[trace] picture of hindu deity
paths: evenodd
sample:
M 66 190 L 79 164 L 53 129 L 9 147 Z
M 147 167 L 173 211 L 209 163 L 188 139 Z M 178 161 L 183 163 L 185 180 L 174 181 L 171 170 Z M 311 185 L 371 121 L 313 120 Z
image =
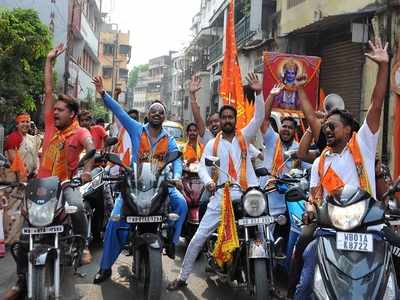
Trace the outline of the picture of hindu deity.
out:
M 298 106 L 298 95 L 295 89 L 295 83 L 296 77 L 302 73 L 302 68 L 301 63 L 291 58 L 290 59 L 282 61 L 281 67 L 279 71 L 280 71 L 281 82 L 285 84 L 285 88 L 279 95 L 275 96 L 274 101 L 274 107 L 277 107 L 285 109 L 296 109 Z

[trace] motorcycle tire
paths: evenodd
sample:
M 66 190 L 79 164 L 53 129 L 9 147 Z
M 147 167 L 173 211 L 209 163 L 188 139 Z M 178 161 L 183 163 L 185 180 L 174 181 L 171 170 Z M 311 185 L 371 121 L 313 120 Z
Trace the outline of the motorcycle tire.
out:
M 270 285 L 268 281 L 267 274 L 267 269 L 266 260 L 264 259 L 255 259 L 254 262 L 254 272 L 255 292 L 256 300 L 267 300 L 272 299 L 270 291 Z
M 51 267 L 48 262 L 43 266 L 34 266 L 32 270 L 32 300 L 46 300 L 51 299 L 51 294 L 50 290 L 53 285 L 52 282 L 53 275 L 52 277 Z
M 139 277 L 143 280 L 144 286 L 144 300 L 157 300 L 161 299 L 162 285 L 162 277 L 163 279 L 162 270 L 162 258 L 160 250 L 149 247 L 144 247 L 141 259 L 140 268 L 141 268 L 140 272 L 141 276 Z M 138 298 L 136 294 L 133 298 L 134 299 Z

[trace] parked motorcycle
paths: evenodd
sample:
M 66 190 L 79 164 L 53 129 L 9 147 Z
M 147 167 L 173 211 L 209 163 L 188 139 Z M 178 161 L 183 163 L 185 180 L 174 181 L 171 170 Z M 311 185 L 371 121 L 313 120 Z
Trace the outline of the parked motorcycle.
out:
M 77 212 L 77 207 L 71 206 L 63 200 L 63 190 L 68 187 L 77 188 L 81 185 L 81 181 L 68 180 L 61 183 L 57 177 L 53 176 L 48 178 L 36 179 L 30 179 L 27 184 L 23 183 L 7 183 L 11 186 L 15 184 L 22 184 L 26 185 L 25 203 L 22 214 L 26 220 L 28 227 L 23 228 L 22 234 L 30 236 L 28 241 L 22 240 L 18 241 L 12 245 L 11 250 L 12 255 L 16 258 L 16 251 L 20 248 L 28 248 L 28 272 L 27 276 L 28 294 L 28 299 L 36 300 L 53 299 L 60 299 L 60 294 L 61 274 L 60 269 L 61 265 L 66 266 L 73 266 L 76 274 L 79 264 L 81 255 L 85 245 L 85 237 L 73 234 L 71 223 L 69 216 Z M 81 166 L 95 155 L 95 150 L 87 153 L 78 164 Z M 7 184 L 2 181 L 2 185 Z
M 107 160 L 105 158 L 110 149 L 110 147 L 118 142 L 118 139 L 114 137 L 109 137 L 105 143 L 105 149 L 95 155 L 95 167 L 91 172 L 92 181 L 82 185 L 79 189 L 83 199 L 86 214 L 88 221 L 88 231 L 87 242 L 89 243 L 93 240 L 97 242 L 102 241 L 103 236 L 107 222 L 112 210 L 112 203 L 106 203 L 108 202 L 112 202 L 112 199 L 106 199 L 105 198 L 107 192 L 109 193 L 108 197 L 112 198 L 110 183 L 111 182 L 103 180 L 104 177 L 109 175 L 108 169 L 106 167 Z M 78 177 L 80 174 L 78 171 Z
M 200 208 L 200 200 L 205 188 L 203 183 L 200 179 L 198 175 L 198 170 L 199 166 L 198 162 L 193 162 L 188 164 L 184 162 L 182 181 L 184 189 L 183 194 L 187 203 L 188 207 L 188 212 L 186 220 L 182 231 L 182 235 L 185 239 L 187 244 L 189 244 L 197 229 L 200 222 L 199 210 Z
M 207 242 L 207 256 L 209 264 L 215 273 L 230 284 L 235 286 L 234 282 L 236 281 L 240 287 L 246 289 L 251 295 L 255 295 L 256 299 L 271 299 L 274 286 L 273 271 L 276 244 L 271 240 L 270 225 L 276 223 L 282 225 L 286 222 L 286 217 L 282 215 L 275 217 L 270 216 L 267 212 L 267 202 L 264 195 L 265 191 L 259 188 L 250 188 L 244 192 L 237 183 L 230 183 L 232 187 L 242 192 L 242 197 L 239 199 L 232 199 L 233 207 L 239 240 L 239 247 L 233 254 L 233 261 L 222 269 L 218 267 L 212 255 L 217 239 L 216 232 Z M 206 166 L 216 168 L 230 178 L 231 177 L 219 168 L 219 158 L 213 157 L 206 157 L 205 162 Z M 264 168 L 256 170 L 257 176 L 264 176 L 268 175 L 268 171 Z M 223 188 L 225 184 L 217 185 L 217 189 Z
M 334 196 L 327 196 L 322 206 L 317 209 L 317 216 L 315 221 L 317 225 L 316 235 L 317 239 L 317 263 L 315 270 L 313 285 L 313 298 L 318 299 L 399 299 L 398 286 L 392 259 L 391 247 L 384 234 L 384 226 L 389 226 L 388 220 L 400 217 L 386 210 L 385 204 L 372 198 L 367 192 L 349 185 L 345 185 L 342 191 Z M 299 198 L 303 192 L 298 191 Z
M 116 154 L 108 154 L 108 160 L 113 163 L 122 166 L 124 174 L 121 177 L 121 181 L 120 188 L 123 200 L 123 216 L 130 227 L 122 230 L 129 230 L 129 239 L 128 243 L 131 249 L 130 251 L 133 255 L 132 270 L 134 277 L 138 282 L 144 285 L 144 299 L 148 300 L 160 299 L 162 288 L 162 262 L 161 260 L 164 241 L 169 238 L 167 220 L 176 221 L 179 216 L 175 214 L 168 214 L 168 187 L 173 186 L 168 176 L 169 172 L 165 169 L 167 165 L 180 158 L 181 152 L 171 152 L 167 154 L 165 165 L 159 166 L 157 161 L 145 162 L 139 165 L 134 164 L 133 168 L 123 165 L 120 159 Z

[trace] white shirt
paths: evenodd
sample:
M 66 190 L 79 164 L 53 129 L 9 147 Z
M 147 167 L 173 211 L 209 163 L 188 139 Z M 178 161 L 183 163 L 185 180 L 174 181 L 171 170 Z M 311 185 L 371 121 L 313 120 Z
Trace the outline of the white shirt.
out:
M 220 168 L 228 173 L 229 154 L 231 155 L 237 175 L 240 176 L 241 166 L 241 151 L 239 141 L 235 135 L 231 143 L 222 137 L 218 149 L 217 155 L 220 159 Z M 248 144 L 250 140 L 256 136 L 258 130 L 263 122 L 265 111 L 264 103 L 262 94 L 256 95 L 254 116 L 247 126 L 241 130 L 243 136 L 246 141 L 246 148 L 248 154 Z M 205 185 L 207 185 L 212 181 L 211 174 L 211 168 L 205 167 L 205 157 L 213 155 L 213 147 L 215 140 L 215 138 L 210 141 L 206 144 L 200 163 L 199 172 L 199 176 Z M 251 161 L 251 157 L 247 154 L 246 161 L 246 170 L 248 186 L 258 186 L 258 180 L 255 174 Z M 222 192 L 222 188 L 217 192 L 215 197 L 211 197 L 209 206 L 215 209 L 219 208 Z M 228 179 L 225 173 L 219 172 L 218 182 L 215 184 L 219 185 L 225 183 Z M 241 194 L 236 190 L 232 188 L 232 198 L 234 199 L 239 198 Z
M 356 136 L 357 142 L 359 146 L 364 163 L 364 167 L 368 174 L 368 178 L 371 189 L 372 196 L 376 198 L 375 173 L 375 159 L 376 151 L 379 135 L 379 131 L 373 135 L 366 121 L 364 121 Z M 341 154 L 333 153 L 328 153 L 325 158 L 324 169 L 325 173 L 330 166 L 345 184 L 351 185 L 355 187 L 360 187 L 359 178 L 356 169 L 356 165 L 348 147 L 346 146 Z M 310 188 L 317 187 L 320 183 L 320 178 L 318 172 L 320 157 L 313 162 L 310 185 Z M 324 198 L 327 194 L 324 188 Z
M 201 144 L 205 145 L 211 140 L 215 138 L 214 136 L 208 128 L 206 126 L 203 136 L 200 136 L 199 139 Z
M 247 150 L 249 150 L 248 154 L 249 154 L 251 159 L 255 159 L 258 158 L 258 157 L 261 153 L 262 152 L 253 145 L 254 144 L 249 144 L 249 149 Z

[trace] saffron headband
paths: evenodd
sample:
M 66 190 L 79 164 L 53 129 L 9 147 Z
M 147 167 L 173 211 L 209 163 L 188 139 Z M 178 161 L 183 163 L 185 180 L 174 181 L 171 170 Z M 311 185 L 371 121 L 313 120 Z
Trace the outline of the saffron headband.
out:
M 26 122 L 24 121 L 29 122 L 31 121 L 31 119 L 30 115 L 26 114 L 20 114 L 22 115 L 18 115 L 15 120 L 16 120 L 17 123 Z

